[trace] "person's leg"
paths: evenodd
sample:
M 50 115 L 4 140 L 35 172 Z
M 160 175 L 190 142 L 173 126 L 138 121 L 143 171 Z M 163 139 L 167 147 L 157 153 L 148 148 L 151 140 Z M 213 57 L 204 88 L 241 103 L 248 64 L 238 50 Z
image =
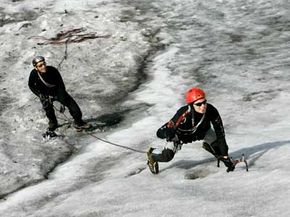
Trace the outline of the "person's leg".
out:
M 170 144 L 161 151 L 157 149 L 150 147 L 149 151 L 147 152 L 147 156 L 148 160 L 147 163 L 151 172 L 155 174 L 157 174 L 159 173 L 159 169 L 158 162 L 168 162 L 172 160 L 173 159 L 176 152 L 181 149 L 181 144 L 172 143 L 168 143 Z
M 158 162 L 168 162 L 172 160 L 177 151 L 181 149 L 182 144 L 177 143 L 173 142 L 171 142 L 162 150 L 151 148 L 151 157 L 153 161 Z
M 56 99 L 62 104 L 67 107 L 70 113 L 74 120 L 76 125 L 83 125 L 84 123 L 82 119 L 82 113 L 79 106 L 78 105 L 72 97 L 64 90 L 59 90 L 57 93 Z
M 160 151 L 156 149 L 152 150 L 152 156 L 151 156 L 153 160 L 153 161 L 158 162 L 168 162 L 172 160 L 175 154 L 174 151 L 168 148 L 164 148 L 160 153 Z
M 49 131 L 53 131 L 58 127 L 58 123 L 57 120 L 53 106 L 54 105 L 47 100 L 41 100 L 42 106 L 44 110 L 49 121 L 48 126 L 49 124 L 48 129 Z
M 203 141 L 203 145 L 202 147 L 207 151 L 214 155 L 216 158 L 219 155 L 218 150 L 215 148 L 217 147 L 212 145 L 216 142 L 216 139 L 217 141 L 216 135 L 213 129 L 211 127 L 207 132 L 205 136 Z
M 233 171 L 235 168 L 230 158 L 229 157 L 225 158 L 224 157 L 222 154 L 223 152 L 227 153 L 228 152 L 228 148 L 227 144 L 219 144 L 217 140 L 216 135 L 213 129 L 211 127 L 206 134 L 203 143 L 203 148 L 207 151 L 214 155 L 217 159 L 218 161 L 217 165 L 219 166 L 219 161 L 222 161 L 228 169 L 227 168 L 228 173 L 229 171 Z M 224 149 L 225 150 L 221 150 L 221 145 Z

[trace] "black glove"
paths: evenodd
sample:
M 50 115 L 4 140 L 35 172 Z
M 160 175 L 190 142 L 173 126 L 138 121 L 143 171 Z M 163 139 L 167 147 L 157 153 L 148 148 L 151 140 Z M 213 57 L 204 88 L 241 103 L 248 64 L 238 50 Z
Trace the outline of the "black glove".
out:
M 220 160 L 223 161 L 223 162 L 227 168 L 227 172 L 234 171 L 235 167 L 235 166 L 229 157 L 227 158 L 220 157 Z
M 175 139 L 176 132 L 175 134 L 175 129 L 171 128 L 167 128 L 165 134 L 167 142 L 168 141 L 173 141 L 174 137 Z
M 41 101 L 44 101 L 48 99 L 48 96 L 43 94 L 39 94 L 39 97 Z
M 48 107 L 53 104 L 53 97 L 47 96 L 48 95 L 39 94 L 39 97 L 43 106 L 44 109 Z

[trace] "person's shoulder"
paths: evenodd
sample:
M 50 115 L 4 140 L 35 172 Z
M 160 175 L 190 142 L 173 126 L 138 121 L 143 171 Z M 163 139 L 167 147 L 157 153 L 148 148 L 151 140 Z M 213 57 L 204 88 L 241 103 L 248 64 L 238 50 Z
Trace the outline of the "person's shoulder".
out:
M 60 73 L 58 69 L 53 66 L 49 66 L 51 65 L 47 66 L 47 71 L 51 73 L 52 74 L 56 74 L 60 75 Z
M 215 106 L 213 104 L 209 103 L 207 103 L 207 107 L 210 108 L 216 109 L 215 108 Z
M 189 110 L 190 110 L 190 109 L 189 105 L 185 105 L 181 107 L 177 110 L 177 113 L 181 114 L 180 113 L 182 114 Z
M 32 69 L 30 73 L 30 76 L 33 76 L 37 74 L 37 70 L 36 69 Z
M 183 115 L 190 109 L 188 105 L 186 105 L 181 107 L 180 107 L 176 112 L 172 119 L 172 120 L 177 121 L 179 118 L 180 117 Z
M 46 66 L 47 70 L 50 71 L 58 71 L 57 68 L 56 68 L 53 66 L 50 65 Z
M 214 113 L 218 112 L 217 108 L 213 105 L 209 103 L 207 103 L 207 111 L 210 113 Z

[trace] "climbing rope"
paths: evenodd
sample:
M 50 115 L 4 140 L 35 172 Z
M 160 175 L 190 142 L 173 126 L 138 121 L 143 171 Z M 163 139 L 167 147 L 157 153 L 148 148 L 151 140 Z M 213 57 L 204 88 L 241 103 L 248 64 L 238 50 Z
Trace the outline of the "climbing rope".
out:
M 148 152 L 140 150 L 137 149 L 122 145 L 115 143 L 109 141 L 104 139 L 97 136 L 93 133 L 89 132 L 86 132 L 87 135 L 89 135 L 94 138 L 108 144 L 118 147 L 132 151 L 139 153 L 142 153 L 143 154 Z M 68 123 L 72 123 L 72 121 L 63 113 L 53 105 L 56 111 L 57 111 L 64 116 L 63 120 L 66 120 Z
M 88 135 L 92 136 L 92 137 L 97 139 L 105 143 L 106 143 L 119 147 L 130 150 L 136 152 L 141 153 L 145 153 L 147 152 L 136 149 L 126 146 L 114 143 L 107 140 L 106 140 L 94 135 L 93 133 L 88 133 Z
M 65 42 L 65 49 L 63 57 L 59 63 L 57 67 L 57 68 L 59 71 L 64 60 L 66 60 L 68 56 L 68 52 L 67 52 L 69 37 Z
M 140 153 L 145 153 L 147 152 L 139 150 L 126 146 L 111 142 L 107 140 L 101 138 L 97 136 L 92 133 L 87 133 L 87 135 L 89 135 L 94 138 L 99 140 L 105 143 L 112 145 L 129 150 Z M 67 59 L 68 54 L 67 53 L 67 46 L 69 39 L 70 38 L 68 38 L 65 43 L 65 50 L 64 55 L 57 68 L 59 69 L 64 60 Z M 65 113 L 60 111 L 60 109 L 57 109 L 53 104 L 54 109 L 64 116 L 64 118 L 63 119 L 68 121 L 68 123 L 72 123 L 69 118 L 65 115 Z

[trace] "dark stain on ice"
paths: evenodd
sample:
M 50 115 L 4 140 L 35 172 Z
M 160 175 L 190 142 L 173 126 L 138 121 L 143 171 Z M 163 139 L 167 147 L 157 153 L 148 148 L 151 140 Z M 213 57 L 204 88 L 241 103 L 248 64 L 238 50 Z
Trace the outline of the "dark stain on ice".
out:
M 249 102 L 250 101 L 263 101 L 270 100 L 276 97 L 283 89 L 269 89 L 271 90 L 266 90 L 254 92 L 246 94 L 243 98 L 243 101 Z
M 8 24 L 20 22 L 27 21 L 31 21 L 36 19 L 39 15 L 37 12 L 33 11 L 28 11 L 28 10 L 21 12 L 13 13 L 7 14 L 9 13 L 5 13 L 3 8 L 0 8 L 0 27 L 4 27 L 3 26 Z
M 187 171 L 185 175 L 185 179 L 193 180 L 196 179 L 204 178 L 213 173 L 214 173 L 214 172 L 206 168 L 201 168 L 197 169 L 194 169 Z

